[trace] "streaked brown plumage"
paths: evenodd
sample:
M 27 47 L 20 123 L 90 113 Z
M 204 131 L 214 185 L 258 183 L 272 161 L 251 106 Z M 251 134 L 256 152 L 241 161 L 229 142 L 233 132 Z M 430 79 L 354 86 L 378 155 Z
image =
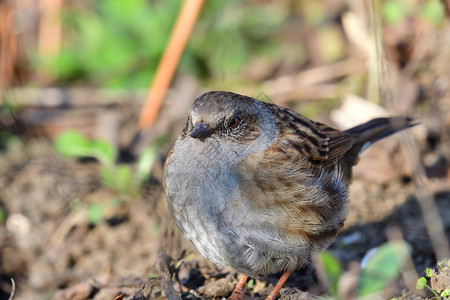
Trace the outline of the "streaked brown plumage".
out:
M 413 126 L 409 118 L 379 118 L 345 131 L 340 131 L 323 124 L 312 121 L 292 111 L 272 104 L 264 103 L 252 98 L 228 92 L 210 92 L 198 97 L 190 109 L 188 121 L 166 161 L 164 172 L 164 187 L 169 208 L 182 232 L 202 254 L 220 266 L 230 266 L 249 276 L 258 276 L 285 270 L 284 281 L 291 271 L 306 264 L 309 260 L 312 252 L 325 248 L 331 243 L 342 226 L 347 214 L 348 190 L 353 165 L 357 162 L 359 154 L 372 143 L 395 132 Z M 276 289 L 271 297 L 276 297 Z

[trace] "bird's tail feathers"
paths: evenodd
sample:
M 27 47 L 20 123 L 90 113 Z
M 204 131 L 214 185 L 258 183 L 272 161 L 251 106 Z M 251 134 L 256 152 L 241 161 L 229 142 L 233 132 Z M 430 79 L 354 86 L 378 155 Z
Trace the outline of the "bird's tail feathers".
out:
M 405 129 L 409 128 L 418 124 L 417 122 L 414 122 L 412 118 L 404 117 L 393 117 L 391 118 L 379 118 L 371 120 L 365 123 L 349 129 L 345 131 L 348 135 L 357 137 L 360 145 L 359 153 L 362 153 L 366 149 L 372 144 L 388 136 Z

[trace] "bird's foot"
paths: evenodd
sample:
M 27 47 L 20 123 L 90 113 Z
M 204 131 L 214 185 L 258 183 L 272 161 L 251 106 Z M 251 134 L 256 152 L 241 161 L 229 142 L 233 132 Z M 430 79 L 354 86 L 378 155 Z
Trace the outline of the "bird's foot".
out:
M 232 293 L 228 298 L 228 300 L 243 300 L 244 298 L 244 290 L 245 284 L 248 278 L 248 276 L 247 275 L 243 275 L 238 282 L 234 289 Z
M 280 278 L 278 282 L 272 291 L 267 297 L 266 300 L 274 300 L 277 296 L 279 292 L 285 283 L 292 272 L 291 270 L 287 269 L 286 269 Z

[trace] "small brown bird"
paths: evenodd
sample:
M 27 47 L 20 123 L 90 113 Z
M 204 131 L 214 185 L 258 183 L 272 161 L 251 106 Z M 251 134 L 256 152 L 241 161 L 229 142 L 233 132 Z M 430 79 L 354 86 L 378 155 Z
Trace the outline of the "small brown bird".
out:
M 342 132 L 320 123 L 312 121 L 288 109 L 230 92 L 215 91 L 203 94 L 197 98 L 190 109 L 187 122 L 165 163 L 164 172 L 164 188 L 169 209 L 181 231 L 203 255 L 219 266 L 230 266 L 245 274 L 239 282 L 230 298 L 243 298 L 243 288 L 248 276 L 254 277 L 284 271 L 278 283 L 267 299 L 274 299 L 292 271 L 309 263 L 312 252 L 328 247 L 342 226 L 348 212 L 348 190 L 353 166 L 357 163 L 359 154 L 373 143 L 400 130 L 413 126 L 411 119 L 401 117 L 376 119 Z

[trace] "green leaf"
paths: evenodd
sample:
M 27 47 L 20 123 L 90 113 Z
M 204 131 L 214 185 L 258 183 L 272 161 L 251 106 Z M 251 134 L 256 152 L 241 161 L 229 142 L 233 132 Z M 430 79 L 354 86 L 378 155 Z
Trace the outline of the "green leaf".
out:
M 116 168 L 114 167 L 106 167 L 101 170 L 101 179 L 103 183 L 104 184 L 109 187 L 116 190 L 118 185 L 118 182 L 116 174 Z
M 427 283 L 427 280 L 423 277 L 421 277 L 417 280 L 416 285 L 416 289 L 420 289 L 418 290 L 424 289 Z
M 130 22 L 146 5 L 144 0 L 135 0 L 131 1 L 127 0 L 102 0 L 104 1 L 99 1 L 99 5 L 102 13 L 106 18 L 110 18 L 113 21 L 117 23 L 123 23 Z
M 118 180 L 121 184 L 122 183 L 125 188 L 129 186 L 130 182 L 131 184 L 133 180 L 132 172 L 131 168 L 128 165 L 122 164 L 117 167 L 117 174 Z
M 90 152 L 91 150 L 91 155 L 95 157 L 102 163 L 107 166 L 110 166 L 114 164 L 117 156 L 117 151 L 115 147 L 109 143 L 105 141 L 96 140 L 91 143 Z
M 90 141 L 79 132 L 69 130 L 71 131 L 65 131 L 58 135 L 54 142 L 55 147 L 57 151 L 63 155 L 71 157 L 77 157 L 88 156 L 90 153 Z
M 131 169 L 128 165 L 122 164 L 121 165 L 107 168 L 104 168 L 101 173 L 102 182 L 107 186 L 115 190 L 120 193 L 130 194 L 134 194 L 137 190 L 137 186 L 133 178 Z
M 330 285 L 330 292 L 336 296 L 337 292 L 338 281 L 342 271 L 342 267 L 339 261 L 334 255 L 327 251 L 323 251 L 318 254 L 318 258 L 321 263 L 323 267 L 329 283 Z
M 439 298 L 439 296 L 436 291 L 434 291 L 431 287 L 427 285 L 427 281 L 425 277 L 421 277 L 417 280 L 416 285 L 416 289 L 422 290 L 423 289 L 426 287 L 429 290 L 435 295 L 438 300 Z
M 98 140 L 90 141 L 78 131 L 69 130 L 62 133 L 56 138 L 54 144 L 57 151 L 66 156 L 73 157 L 93 157 L 99 160 L 103 164 L 107 166 L 111 166 L 114 164 L 117 154 L 116 148 L 107 142 Z
M 157 157 L 158 151 L 160 147 L 168 141 L 168 136 L 164 136 L 157 139 L 149 146 L 144 149 L 138 159 L 136 167 L 136 174 L 138 181 L 142 183 L 144 181 L 148 179 L 151 173 L 152 167 Z
M 364 296 L 381 291 L 389 285 L 391 281 L 397 278 L 406 258 L 409 254 L 409 249 L 407 244 L 402 242 L 390 242 L 379 247 L 372 257 L 368 261 L 367 266 L 362 271 L 361 278 L 359 284 L 359 296 Z
M 384 1 L 382 8 L 382 12 L 385 20 L 388 24 L 394 25 L 402 21 L 406 18 L 407 13 L 407 9 L 406 5 L 404 1 L 394 0 L 387 0 L 389 1 Z
M 421 16 L 425 19 L 431 23 L 436 26 L 442 23 L 442 22 L 444 18 L 444 7 L 441 1 L 437 0 L 429 0 L 424 3 L 424 4 L 420 12 Z
M 158 150 L 158 148 L 154 146 L 149 146 L 151 147 L 146 147 L 142 152 L 138 160 L 136 165 L 137 169 L 136 171 L 137 179 L 141 182 L 142 182 L 148 179 L 151 173 L 151 170 L 154 162 L 157 156 Z
M 446 288 L 445 290 L 441 292 L 440 296 L 444 298 L 446 297 L 450 297 L 450 288 Z
M 60 51 L 56 57 L 43 57 L 42 62 L 47 71 L 54 75 L 64 78 L 70 78 L 76 71 L 78 67 L 75 60 L 76 58 L 73 52 L 62 50 L 64 51 Z
M 89 223 L 94 224 L 95 224 L 99 223 L 102 219 L 104 215 L 105 209 L 104 205 L 92 204 L 88 207 L 88 219 Z
M 76 15 L 75 21 L 77 30 L 76 38 L 77 36 L 77 44 L 79 48 L 75 49 L 67 49 L 73 53 L 78 53 L 83 55 L 78 58 L 80 59 L 84 59 L 79 61 L 84 67 L 88 67 L 96 63 L 92 55 L 96 53 L 100 47 L 104 40 L 105 30 L 105 25 L 103 21 L 95 14 L 91 12 L 84 12 L 86 13 Z
M 254 279 L 250 279 L 248 283 L 247 284 L 247 289 L 250 290 L 254 287 L 255 284 Z
M 426 268 L 425 271 L 425 273 L 428 278 L 432 278 L 434 274 L 434 270 L 430 269 L 431 268 Z

